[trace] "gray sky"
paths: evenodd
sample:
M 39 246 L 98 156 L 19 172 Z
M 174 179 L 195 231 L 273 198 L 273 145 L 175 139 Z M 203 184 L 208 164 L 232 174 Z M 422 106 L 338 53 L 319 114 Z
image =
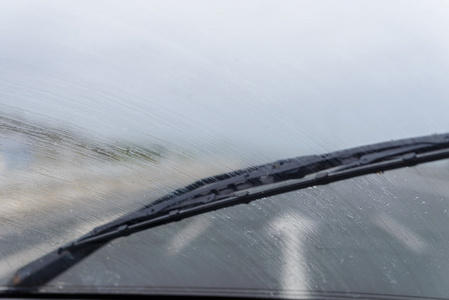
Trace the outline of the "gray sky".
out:
M 198 147 L 206 151 L 217 151 L 228 141 L 252 154 L 264 149 L 276 151 L 283 156 L 334 150 L 345 147 L 403 137 L 449 131 L 449 18 L 449 1 L 134 1 L 14 1 L 0 2 L 0 113 L 14 113 L 29 119 L 38 119 L 57 124 L 71 124 L 93 133 L 122 138 L 166 140 L 189 148 Z

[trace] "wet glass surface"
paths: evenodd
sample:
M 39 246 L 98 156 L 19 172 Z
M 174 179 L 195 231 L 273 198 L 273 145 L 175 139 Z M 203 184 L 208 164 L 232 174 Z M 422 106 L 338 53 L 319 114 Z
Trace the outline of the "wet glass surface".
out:
M 449 131 L 449 85 L 448 3 L 444 1 L 425 2 L 413 1 L 213 1 L 192 1 L 187 4 L 176 1 L 2 1 L 0 7 L 0 222 L 0 284 L 4 285 L 17 268 L 84 234 L 94 227 L 134 210 L 175 189 L 207 176 L 285 158 L 323 153 L 360 145 Z M 409 197 L 412 189 L 418 198 L 432 194 L 440 210 L 445 211 L 431 187 L 436 188 L 446 200 L 447 169 L 440 169 L 420 176 L 423 184 L 405 184 L 399 179 L 389 184 L 396 197 Z M 232 234 L 243 240 L 242 234 L 223 231 L 225 216 L 218 213 L 183 223 L 206 242 L 211 230 L 232 250 Z M 410 225 L 397 215 L 377 212 L 374 227 L 404 235 L 412 248 L 421 249 L 422 244 L 406 234 Z M 273 278 L 273 288 L 282 290 L 288 274 L 276 268 L 255 281 L 257 288 Z M 378 199 L 383 192 L 375 176 L 361 179 L 366 185 L 364 203 Z M 161 238 L 166 234 L 172 241 L 181 228 L 170 226 L 160 229 L 150 238 L 166 250 L 168 241 Z M 299 192 L 308 201 L 316 197 L 329 205 L 322 213 L 328 213 L 333 188 L 321 188 L 323 195 L 312 195 L 310 190 Z M 363 198 L 354 181 L 342 183 L 351 199 Z M 263 257 L 272 251 L 280 258 L 289 247 L 267 246 L 267 250 L 258 250 Z M 239 213 L 252 218 L 250 211 L 264 210 L 262 202 Z M 351 285 L 344 281 L 338 287 L 348 290 L 362 285 L 358 281 Z M 170 249 L 189 249 L 181 238 Z M 97 284 L 118 283 L 105 275 Z M 214 215 L 221 225 L 203 225 Z M 270 222 L 288 212 L 279 212 L 263 222 Z M 178 282 L 193 266 L 183 265 L 186 269 L 179 274 Z M 148 245 L 133 237 L 143 252 Z M 302 227 L 302 215 L 290 217 Z M 412 231 L 431 230 L 428 223 Z M 117 242 L 107 251 L 117 251 L 122 246 Z M 253 267 L 258 262 L 249 258 L 244 244 L 246 258 Z M 268 233 L 264 231 L 252 239 L 264 239 Z M 316 288 L 334 288 L 319 281 Z M 255 276 L 256 268 L 241 276 Z M 337 198 L 342 202 L 346 196 L 341 192 Z M 317 263 L 318 271 L 325 273 L 321 265 Z

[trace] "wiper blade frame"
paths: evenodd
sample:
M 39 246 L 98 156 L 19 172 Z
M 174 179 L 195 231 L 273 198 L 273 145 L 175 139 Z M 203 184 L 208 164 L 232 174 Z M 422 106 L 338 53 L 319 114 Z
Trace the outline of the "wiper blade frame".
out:
M 366 174 L 415 165 L 420 163 L 449 158 L 449 133 L 388 142 L 353 148 L 321 155 L 304 156 L 275 162 L 202 179 L 157 200 L 139 210 L 97 228 L 73 242 L 19 269 L 11 282 L 11 286 L 17 289 L 24 287 L 26 291 L 43 285 L 113 239 L 203 213 L 242 203 L 248 203 L 254 200 L 311 186 L 325 184 Z

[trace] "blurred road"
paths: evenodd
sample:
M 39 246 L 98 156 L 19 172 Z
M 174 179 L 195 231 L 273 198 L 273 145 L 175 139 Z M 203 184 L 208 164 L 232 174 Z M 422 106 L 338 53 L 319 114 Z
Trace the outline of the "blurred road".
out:
M 449 194 L 447 160 L 424 165 L 356 178 L 320 187 L 313 187 L 256 201 L 248 205 L 236 206 L 156 228 L 114 241 L 50 283 L 49 288 L 62 286 L 67 291 L 85 285 L 139 287 L 162 287 L 184 293 L 183 287 L 189 286 L 189 291 L 204 292 L 204 288 L 236 292 L 240 295 L 269 292 L 287 297 L 307 294 L 310 290 L 375 293 L 381 292 L 385 294 L 444 297 L 449 283 L 449 256 L 447 250 L 449 243 Z M 106 164 L 77 169 L 54 169 L 52 178 L 43 171 L 34 175 L 18 174 L 2 183 L 0 243 L 0 284 L 6 284 L 16 269 L 50 251 L 78 237 L 91 229 L 128 211 L 138 208 L 159 196 L 202 177 L 227 171 L 222 166 L 230 167 L 234 162 L 222 163 L 169 159 L 149 166 L 129 167 Z

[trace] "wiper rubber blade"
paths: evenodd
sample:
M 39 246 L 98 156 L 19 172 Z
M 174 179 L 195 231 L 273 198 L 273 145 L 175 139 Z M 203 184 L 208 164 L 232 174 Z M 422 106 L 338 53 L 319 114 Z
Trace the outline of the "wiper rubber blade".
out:
M 151 228 L 204 213 L 270 196 L 316 185 L 321 185 L 362 175 L 415 165 L 421 163 L 449 158 L 449 133 L 380 143 L 333 152 L 321 155 L 302 156 L 253 167 L 202 179 L 157 200 L 132 213 L 94 229 L 80 238 L 34 261 L 18 270 L 10 283 L 12 291 L 29 291 L 40 287 L 106 244 L 111 240 Z

